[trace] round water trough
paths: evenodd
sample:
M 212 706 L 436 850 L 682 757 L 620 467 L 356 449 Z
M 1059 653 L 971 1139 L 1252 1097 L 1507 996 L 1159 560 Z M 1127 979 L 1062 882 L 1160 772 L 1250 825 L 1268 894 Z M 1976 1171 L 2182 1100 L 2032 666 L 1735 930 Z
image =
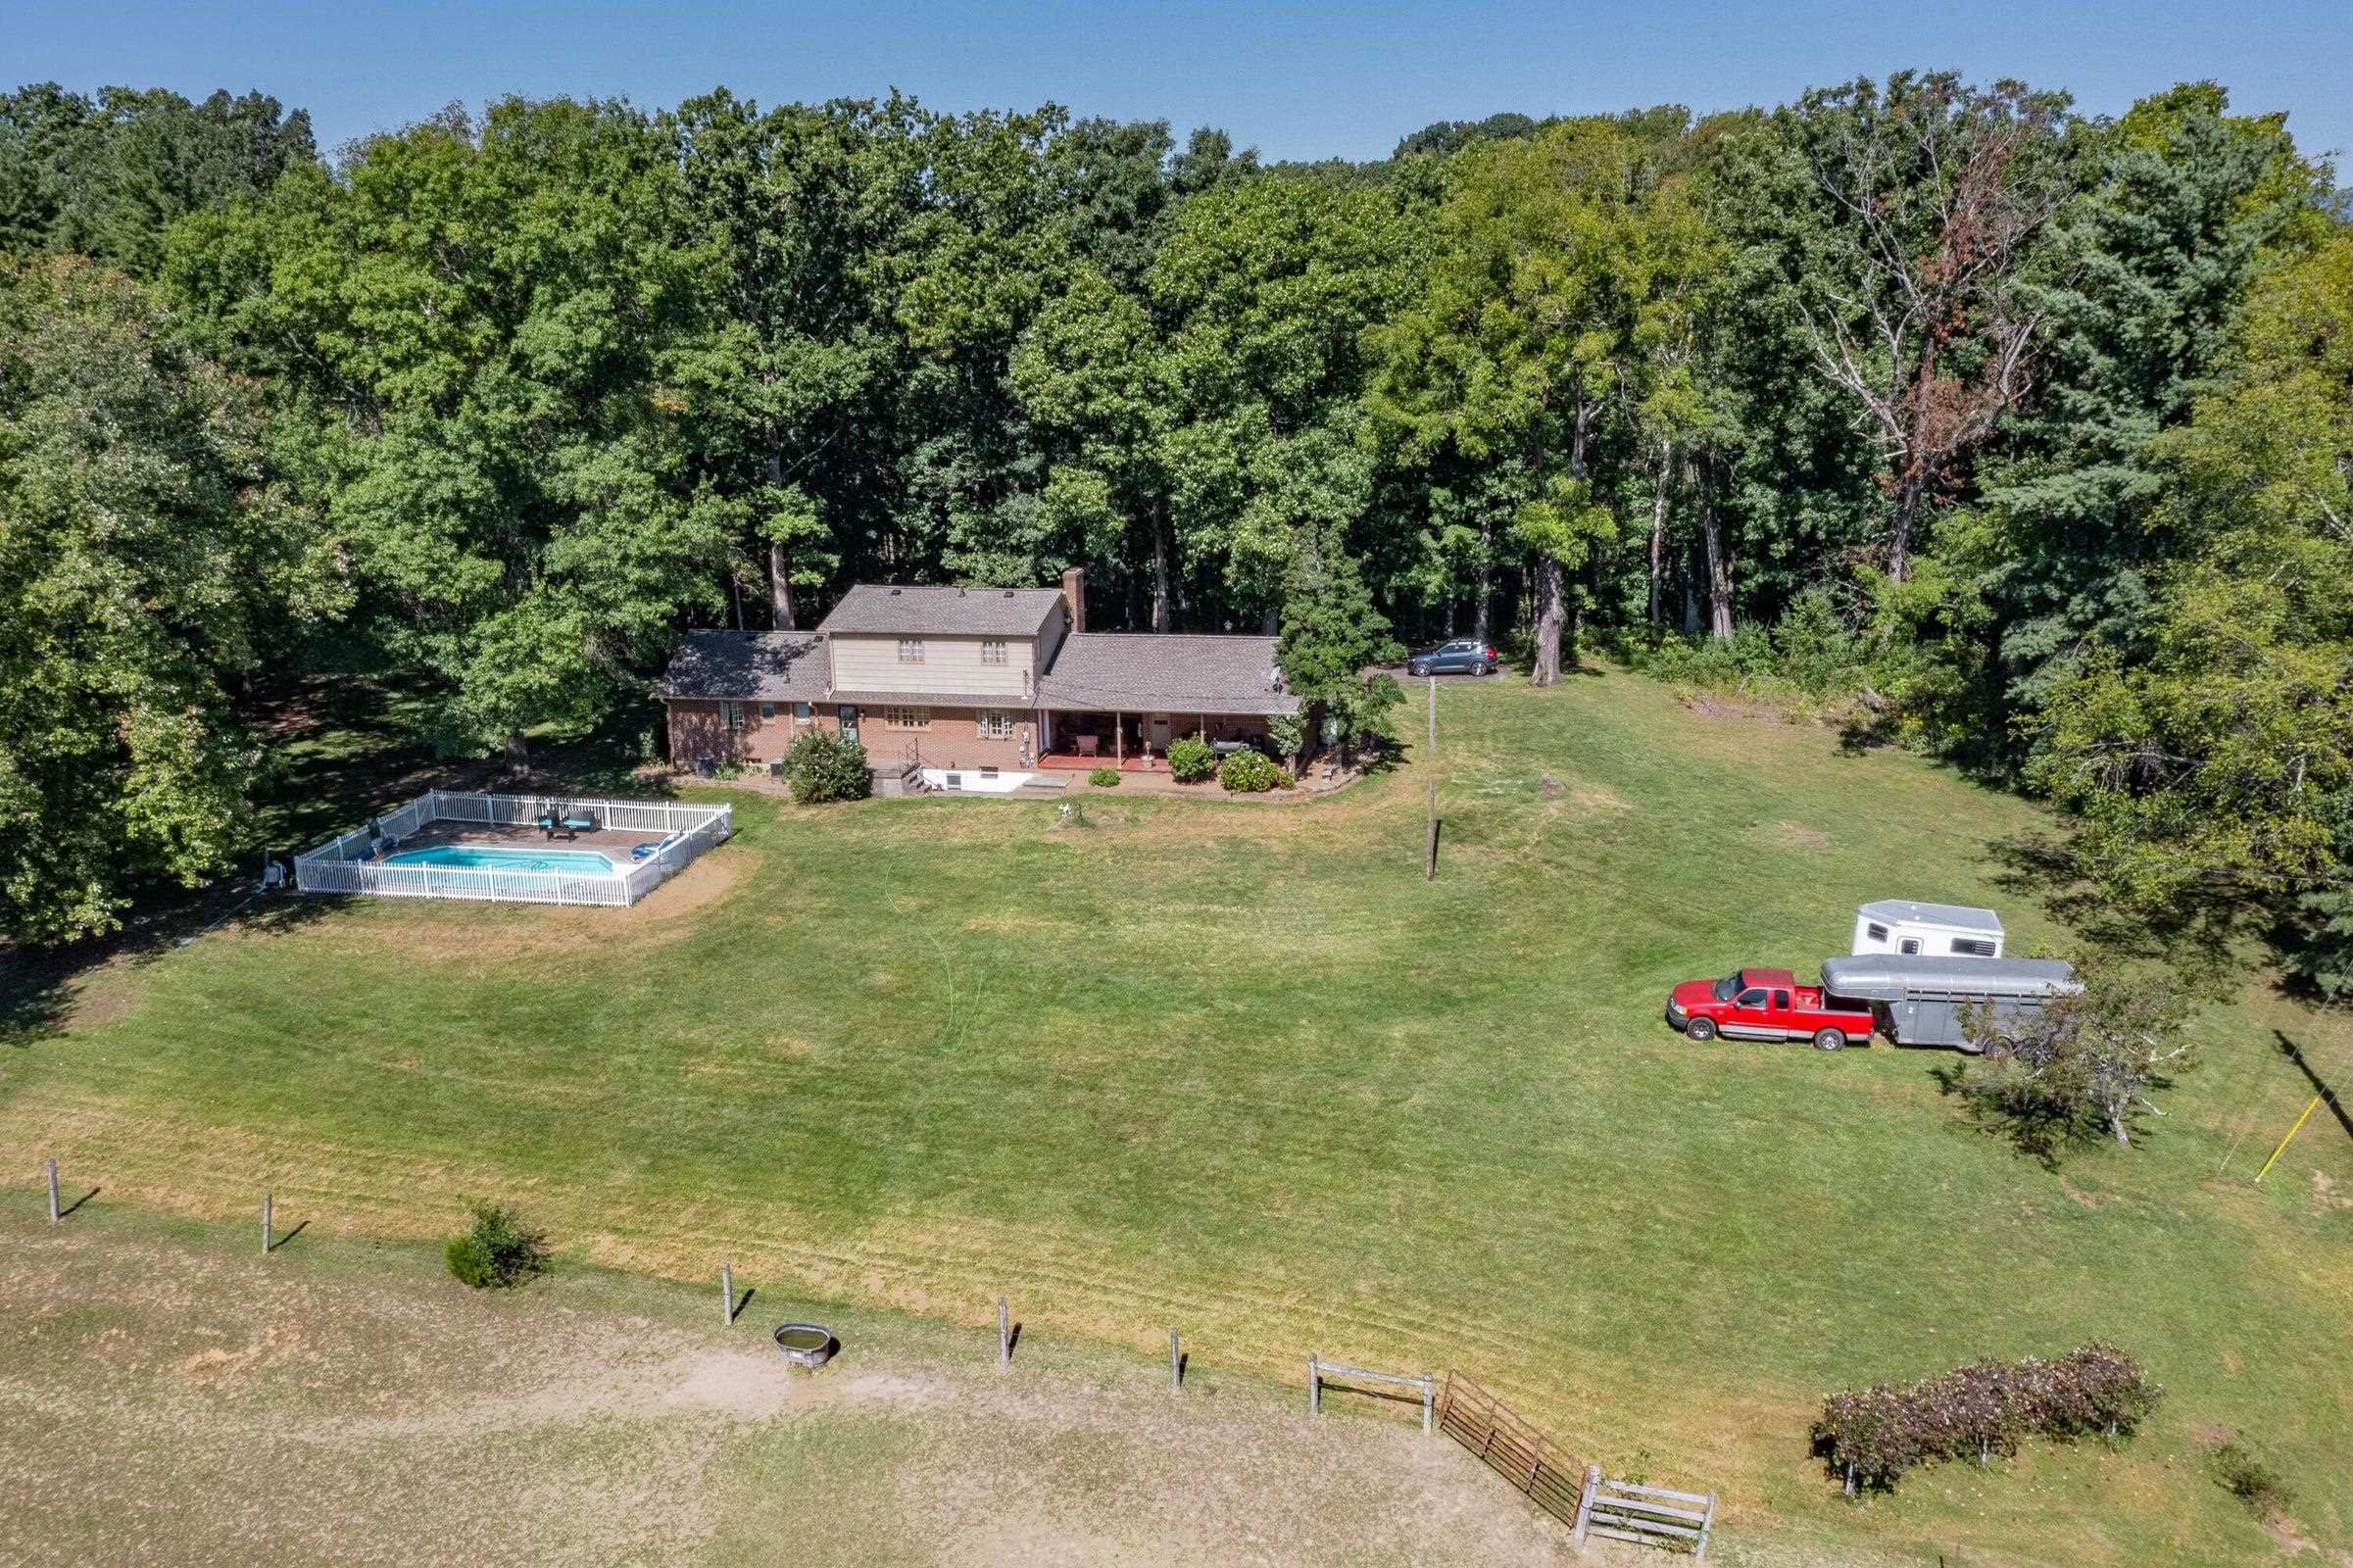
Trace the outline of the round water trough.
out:
M 773 1340 L 779 1351 L 788 1361 L 801 1366 L 813 1368 L 826 1362 L 838 1350 L 838 1342 L 826 1326 L 808 1323 L 784 1323 L 773 1331 Z

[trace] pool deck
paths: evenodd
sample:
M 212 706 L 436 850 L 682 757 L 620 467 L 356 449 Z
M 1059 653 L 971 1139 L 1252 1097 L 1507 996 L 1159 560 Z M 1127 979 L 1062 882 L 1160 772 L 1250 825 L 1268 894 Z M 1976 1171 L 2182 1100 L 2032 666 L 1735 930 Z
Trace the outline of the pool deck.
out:
M 624 870 L 629 865 L 629 853 L 636 845 L 658 843 L 664 835 L 651 831 L 601 829 L 570 836 L 561 832 L 550 842 L 535 825 L 467 823 L 444 819 L 435 821 L 400 842 L 398 853 L 451 845 L 544 850 L 580 850 L 604 853 Z

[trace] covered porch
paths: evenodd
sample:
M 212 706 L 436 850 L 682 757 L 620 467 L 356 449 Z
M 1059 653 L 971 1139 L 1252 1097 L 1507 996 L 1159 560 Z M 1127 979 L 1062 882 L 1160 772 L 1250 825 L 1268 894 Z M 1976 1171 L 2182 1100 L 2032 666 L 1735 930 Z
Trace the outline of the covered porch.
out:
M 1082 771 L 1104 765 L 1125 772 L 1166 772 L 1166 749 L 1177 737 L 1199 735 L 1222 754 L 1249 746 L 1272 754 L 1267 718 L 1256 714 L 1189 713 L 1166 710 L 1041 710 L 1041 751 L 1036 762 L 1039 767 Z

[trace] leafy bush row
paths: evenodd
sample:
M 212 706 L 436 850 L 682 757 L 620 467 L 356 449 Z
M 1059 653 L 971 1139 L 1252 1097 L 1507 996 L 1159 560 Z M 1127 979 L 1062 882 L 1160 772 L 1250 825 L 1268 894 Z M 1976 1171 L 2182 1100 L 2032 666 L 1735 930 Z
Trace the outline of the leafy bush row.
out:
M 1890 1490 L 1907 1470 L 1935 1461 L 2012 1454 L 2027 1436 L 2068 1440 L 2090 1435 L 2122 1436 L 2132 1432 L 2163 1395 L 2129 1355 L 2095 1342 L 2053 1360 L 2031 1358 L 2011 1363 L 1985 1359 L 1904 1388 L 1885 1385 L 1828 1396 L 1813 1431 L 1814 1446 L 1850 1496 L 1860 1488 Z

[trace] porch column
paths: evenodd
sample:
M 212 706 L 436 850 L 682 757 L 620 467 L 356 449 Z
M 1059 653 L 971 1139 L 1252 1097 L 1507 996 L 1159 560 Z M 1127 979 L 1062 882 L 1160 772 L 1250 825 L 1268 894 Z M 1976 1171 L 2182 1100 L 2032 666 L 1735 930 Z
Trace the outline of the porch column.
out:
M 1124 766 L 1124 737 L 1123 714 L 1115 710 L 1114 717 L 1115 766 Z

